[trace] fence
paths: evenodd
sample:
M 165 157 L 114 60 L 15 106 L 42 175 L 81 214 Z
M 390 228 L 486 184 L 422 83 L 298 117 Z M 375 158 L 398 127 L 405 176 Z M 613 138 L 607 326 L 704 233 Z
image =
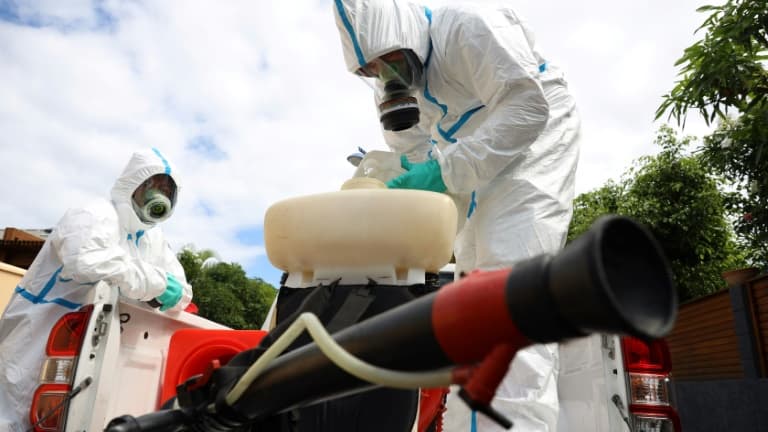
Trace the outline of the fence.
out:
M 768 275 L 752 280 L 749 285 L 750 314 L 752 318 L 752 325 L 755 336 L 755 342 L 757 346 L 757 350 L 760 377 L 768 377 Z
M 672 357 L 673 392 L 681 419 L 683 431 L 710 432 L 720 431 L 761 432 L 768 431 L 768 377 L 766 374 L 768 354 L 768 274 L 681 306 L 675 327 L 667 339 Z
M 678 380 L 736 379 L 766 377 L 768 353 L 768 274 L 751 280 L 742 285 L 730 288 L 685 304 L 681 306 L 675 327 L 667 338 L 672 356 L 673 376 Z

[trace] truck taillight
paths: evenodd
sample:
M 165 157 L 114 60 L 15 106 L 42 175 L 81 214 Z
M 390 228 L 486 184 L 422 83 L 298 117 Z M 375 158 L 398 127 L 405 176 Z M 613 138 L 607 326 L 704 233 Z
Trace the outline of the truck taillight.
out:
M 671 358 L 668 347 L 665 341 L 661 339 L 647 342 L 631 337 L 623 337 L 621 341 L 624 363 L 628 378 L 629 396 L 629 410 L 634 424 L 633 432 L 681 432 L 679 416 L 671 405 L 670 388 Z
M 633 432 L 681 432 L 681 428 L 679 416 L 673 408 L 669 406 L 656 407 L 647 405 L 630 405 L 630 410 L 634 424 Z
M 78 354 L 82 346 L 88 323 L 93 309 L 93 305 L 88 305 L 75 312 L 67 313 L 59 319 L 50 332 L 46 346 L 46 357 L 40 375 L 40 384 L 34 394 L 30 411 L 30 421 L 34 427 L 34 432 L 62 431 L 64 426 L 68 397 L 72 389 Z
M 670 405 L 669 388 L 669 379 L 667 375 L 644 374 L 634 373 L 629 372 L 630 404 Z
M 59 431 L 63 430 L 63 422 L 67 395 L 71 389 L 71 385 L 67 384 L 42 384 L 36 391 L 33 398 L 30 414 L 30 420 L 34 423 L 34 432 L 45 431 Z
M 79 311 L 68 313 L 61 317 L 51 330 L 46 347 L 46 354 L 49 356 L 65 356 L 72 357 L 77 355 L 81 346 L 86 327 L 90 318 L 90 314 L 93 306 L 89 305 Z
M 637 372 L 663 374 L 669 374 L 671 370 L 671 359 L 668 347 L 664 340 L 655 340 L 649 343 L 633 337 L 622 337 L 622 350 L 624 357 L 624 362 L 627 369 L 632 372 Z

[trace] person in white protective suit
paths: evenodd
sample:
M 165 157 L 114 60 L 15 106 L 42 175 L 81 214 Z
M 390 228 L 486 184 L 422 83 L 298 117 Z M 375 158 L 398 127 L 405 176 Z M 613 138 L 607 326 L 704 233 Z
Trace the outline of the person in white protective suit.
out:
M 37 387 L 49 332 L 57 320 L 66 313 L 79 309 L 88 298 L 89 290 L 97 281 L 105 281 L 117 287 L 122 296 L 142 301 L 159 303 L 161 310 L 181 311 L 191 302 L 192 292 L 186 281 L 184 271 L 157 224 L 171 216 L 178 192 L 175 175 L 170 164 L 157 149 L 135 152 L 111 190 L 111 201 L 102 200 L 83 207 L 68 210 L 50 234 L 36 258 L 20 282 L 0 321 L 0 432 L 22 432 L 30 429 L 29 412 L 32 395 Z
M 580 126 L 578 113 L 561 71 L 536 51 L 532 34 L 514 11 L 499 3 L 488 2 L 446 6 L 433 10 L 401 0 L 335 0 L 333 6 L 348 71 L 363 77 L 374 89 L 385 140 L 392 151 L 400 153 L 406 173 L 387 182 L 389 187 L 429 190 L 451 194 L 466 219 L 456 236 L 455 251 L 457 271 L 500 268 L 534 255 L 556 252 L 564 246 L 571 216 Z M 542 345 L 519 351 L 493 402 L 493 407 L 512 420 L 516 431 L 555 431 L 559 412 L 557 390 L 558 355 L 556 345 Z M 452 390 L 445 419 L 446 431 L 504 430 L 489 419 L 469 411 Z

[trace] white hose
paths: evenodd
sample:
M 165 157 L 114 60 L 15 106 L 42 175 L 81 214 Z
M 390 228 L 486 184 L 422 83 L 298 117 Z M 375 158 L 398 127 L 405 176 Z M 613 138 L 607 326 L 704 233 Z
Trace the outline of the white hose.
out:
M 302 313 L 298 318 L 251 366 L 227 395 L 225 399 L 226 403 L 231 406 L 235 404 L 250 385 L 276 357 L 280 354 L 306 329 L 321 351 L 334 363 L 348 373 L 360 379 L 382 386 L 405 389 L 441 387 L 451 384 L 451 373 L 449 369 L 425 372 L 404 372 L 391 370 L 378 367 L 359 359 L 348 352 L 337 343 L 323 326 L 319 319 L 313 313 Z

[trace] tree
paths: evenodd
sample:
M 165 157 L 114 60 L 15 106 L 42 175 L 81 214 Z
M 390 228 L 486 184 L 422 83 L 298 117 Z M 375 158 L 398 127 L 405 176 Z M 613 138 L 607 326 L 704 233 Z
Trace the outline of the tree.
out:
M 185 248 L 177 255 L 184 269 L 187 279 L 193 288 L 193 302 L 199 307 L 199 315 L 211 320 L 236 329 L 256 329 L 260 328 L 273 301 L 277 292 L 273 286 L 258 278 L 252 279 L 247 277 L 245 272 L 239 264 L 220 262 L 210 266 L 203 267 L 203 261 L 216 255 L 213 251 L 205 250 L 198 252 Z
M 733 192 L 726 197 L 726 203 L 741 241 L 750 248 L 750 262 L 763 267 L 768 263 L 768 167 L 768 72 L 764 66 L 768 56 L 768 3 L 764 0 L 730 0 L 721 6 L 702 6 L 698 11 L 711 13 L 697 31 L 703 29 L 707 32 L 702 39 L 686 49 L 676 65 L 681 67 L 679 80 L 657 110 L 657 119 L 667 112 L 680 123 L 685 124 L 685 118 L 689 110 L 697 110 L 707 123 L 717 120 L 719 124 L 717 131 L 704 139 L 701 148 L 702 160 L 726 180 Z
M 710 122 L 717 117 L 724 117 L 730 108 L 744 113 L 767 107 L 768 75 L 763 65 L 768 51 L 768 4 L 763 0 L 730 0 L 722 6 L 701 6 L 697 12 L 713 12 L 696 31 L 707 29 L 704 38 L 685 49 L 684 54 L 674 65 L 682 67 L 679 73 L 682 77 L 669 94 L 665 95 L 663 102 L 657 111 L 657 118 L 667 112 L 680 122 L 690 109 L 697 109 L 706 121 Z
M 575 198 L 573 214 L 570 224 L 567 241 L 571 241 L 588 230 L 595 220 L 605 214 L 619 214 L 619 203 L 623 195 L 624 183 L 617 184 L 610 179 L 605 185 L 593 191 L 579 195 Z
M 657 155 L 643 157 L 623 175 L 623 180 L 618 183 L 610 181 L 597 190 L 578 196 L 575 201 L 569 236 L 569 240 L 583 233 L 600 215 L 611 213 L 627 215 L 646 225 L 656 237 L 670 262 L 680 299 L 684 301 L 719 290 L 725 286 L 720 276 L 723 271 L 743 264 L 743 257 L 739 252 L 726 216 L 724 197 L 718 188 L 718 179 L 710 174 L 706 164 L 698 156 L 685 154 L 684 150 L 691 144 L 693 137 L 679 139 L 672 128 L 665 126 L 659 130 L 655 143 L 663 148 Z

